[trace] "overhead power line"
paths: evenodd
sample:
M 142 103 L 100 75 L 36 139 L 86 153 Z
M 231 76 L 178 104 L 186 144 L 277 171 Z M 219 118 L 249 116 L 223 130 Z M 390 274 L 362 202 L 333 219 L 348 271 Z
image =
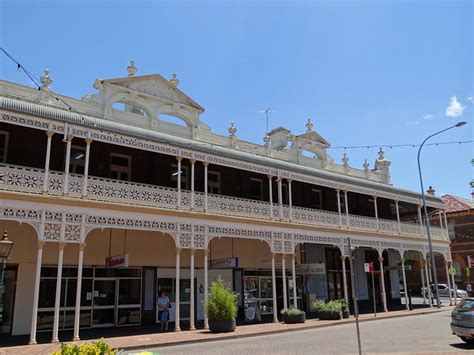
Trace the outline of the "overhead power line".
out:
M 412 148 L 419 147 L 421 144 L 393 144 L 391 145 L 384 144 L 380 145 L 367 145 L 345 146 L 332 146 L 327 149 L 345 149 L 343 150 L 352 149 L 356 149 L 387 148 L 391 149 L 396 148 L 406 148 L 404 147 Z M 458 141 L 440 142 L 430 143 L 423 145 L 426 146 L 450 145 L 455 144 L 462 144 L 473 143 L 474 140 L 466 140 L 464 141 Z
M 16 59 L 1 46 L 0 49 L 6 57 L 10 59 L 17 66 L 17 70 L 22 70 L 25 74 L 37 88 L 51 97 L 66 106 L 68 110 L 77 113 L 83 122 L 84 120 L 83 114 L 78 111 L 60 97 L 55 95 L 49 90 L 43 90 L 38 79 L 21 63 Z M 351 149 L 366 149 L 377 148 L 375 149 L 386 148 L 390 149 L 399 148 L 412 148 L 419 147 L 421 144 L 394 144 L 390 145 L 386 144 L 380 145 L 365 145 L 343 146 L 332 146 L 327 149 L 342 149 L 346 150 Z M 451 145 L 456 144 L 464 144 L 473 143 L 474 140 L 466 140 L 463 141 L 438 142 L 425 144 L 425 146 Z M 266 114 L 267 126 L 267 134 L 268 132 L 268 113 L 278 111 L 272 111 L 271 106 L 265 110 L 257 111 Z M 169 144 L 171 142 L 164 142 Z M 212 142 L 210 146 L 213 146 Z M 254 148 L 258 150 L 258 147 Z

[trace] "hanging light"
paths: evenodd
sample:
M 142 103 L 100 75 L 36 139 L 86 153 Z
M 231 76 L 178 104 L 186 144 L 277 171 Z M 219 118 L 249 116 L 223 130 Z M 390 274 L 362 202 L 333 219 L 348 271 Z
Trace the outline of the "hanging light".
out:
M 3 236 L 3 237 L 0 241 L 0 259 L 2 262 L 6 262 L 13 246 L 13 241 L 8 240 L 8 235 L 7 230 L 5 230 Z

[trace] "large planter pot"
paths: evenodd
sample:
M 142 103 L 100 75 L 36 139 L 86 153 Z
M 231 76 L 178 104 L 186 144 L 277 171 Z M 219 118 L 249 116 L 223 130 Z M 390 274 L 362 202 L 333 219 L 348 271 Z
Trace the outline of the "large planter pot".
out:
M 301 314 L 292 316 L 288 315 L 284 315 L 283 319 L 285 323 L 304 323 L 306 319 L 306 314 L 304 313 Z
M 348 308 L 344 309 L 342 311 L 342 316 L 345 320 L 346 319 L 350 317 L 350 312 Z
M 235 331 L 236 325 L 236 323 L 235 319 L 233 320 L 208 320 L 209 330 L 212 332 L 218 333 L 221 332 L 231 332 Z
M 342 319 L 342 312 L 320 312 L 319 320 L 338 320 Z

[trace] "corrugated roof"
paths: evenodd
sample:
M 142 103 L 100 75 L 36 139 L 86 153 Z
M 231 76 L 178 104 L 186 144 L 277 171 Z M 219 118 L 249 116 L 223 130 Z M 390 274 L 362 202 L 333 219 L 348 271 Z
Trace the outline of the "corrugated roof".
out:
M 446 213 L 455 212 L 466 211 L 472 209 L 474 209 L 474 201 L 470 200 L 457 196 L 446 194 L 441 197 L 445 204 L 445 209 Z

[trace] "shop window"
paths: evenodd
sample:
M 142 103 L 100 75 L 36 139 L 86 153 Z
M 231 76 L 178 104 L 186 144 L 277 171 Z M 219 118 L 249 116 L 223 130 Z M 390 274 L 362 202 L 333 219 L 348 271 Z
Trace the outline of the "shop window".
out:
M 9 133 L 5 131 L 0 131 L 0 163 L 5 163 L 7 158 L 8 144 L 9 137 Z
M 181 189 L 186 190 L 190 190 L 190 181 L 189 168 L 190 167 L 181 165 Z M 173 183 L 173 187 L 177 187 L 178 176 L 179 172 L 178 171 L 178 164 L 172 164 L 171 167 L 172 167 L 171 172 L 171 180 L 174 184 Z
M 77 146 L 72 145 L 71 149 L 70 166 L 70 171 L 71 173 L 80 174 L 84 174 L 85 160 L 85 147 Z
M 314 209 L 322 209 L 322 194 L 321 190 L 313 188 L 311 190 L 311 207 Z
M 220 194 L 221 192 L 221 174 L 218 172 L 212 171 L 208 171 L 208 193 L 215 194 Z
M 110 160 L 110 177 L 113 179 L 123 180 L 126 181 L 130 180 L 131 176 L 131 157 L 127 155 L 112 153 Z
M 254 199 L 263 200 L 263 183 L 262 179 L 254 178 L 250 178 L 250 197 Z

